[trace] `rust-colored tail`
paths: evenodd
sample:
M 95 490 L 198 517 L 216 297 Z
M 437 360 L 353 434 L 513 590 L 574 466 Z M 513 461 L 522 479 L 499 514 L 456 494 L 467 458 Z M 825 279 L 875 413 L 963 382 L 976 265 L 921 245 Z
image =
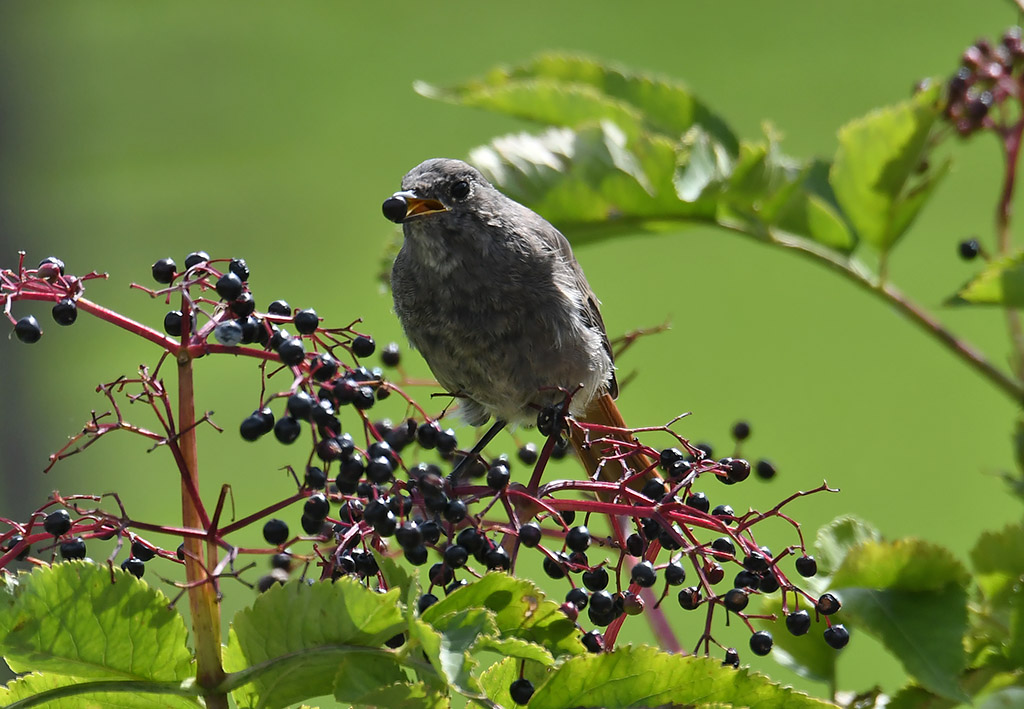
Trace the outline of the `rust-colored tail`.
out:
M 585 422 L 613 429 L 606 432 L 600 431 L 591 431 L 589 435 L 578 427 L 571 427 L 571 442 L 591 479 L 598 475 L 600 479 L 610 482 L 616 482 L 623 478 L 622 467 L 613 463 L 605 463 L 602 467 L 599 462 L 611 452 L 614 444 L 609 442 L 598 443 L 590 442 L 602 438 L 618 440 L 631 445 L 637 441 L 632 435 L 626 432 L 627 426 L 615 401 L 609 394 L 603 394 L 594 398 L 588 406 L 583 418 Z M 650 468 L 651 471 L 631 482 L 630 487 L 637 489 L 653 476 L 653 461 L 645 454 L 637 452 L 623 459 L 631 469 L 630 474 L 635 474 Z

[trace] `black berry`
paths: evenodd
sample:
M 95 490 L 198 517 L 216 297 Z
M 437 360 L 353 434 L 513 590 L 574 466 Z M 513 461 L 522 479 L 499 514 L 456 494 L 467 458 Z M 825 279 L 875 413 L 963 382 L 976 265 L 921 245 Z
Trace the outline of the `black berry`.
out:
M 185 268 L 189 269 L 199 264 L 210 260 L 209 254 L 204 251 L 198 251 L 188 254 L 185 260 Z
M 531 465 L 536 462 L 538 456 L 537 445 L 529 441 L 518 450 L 517 454 L 521 462 L 527 465 Z
M 593 592 L 605 590 L 610 580 L 608 571 L 603 567 L 599 567 L 594 569 L 586 571 L 582 574 L 582 581 L 584 586 L 589 590 Z
M 529 548 L 535 547 L 540 542 L 542 535 L 541 530 L 538 524 L 531 521 L 521 526 L 519 530 L 519 539 L 522 544 Z
M 631 581 L 644 588 L 649 588 L 655 585 L 657 579 L 657 575 L 650 561 L 645 560 L 635 565 L 631 571 Z
M 359 334 L 352 342 L 351 346 L 353 354 L 358 357 L 369 357 L 375 352 L 375 341 L 370 337 Z
M 959 254 L 962 260 L 969 261 L 974 259 L 981 254 L 980 244 L 977 239 L 972 238 L 960 242 L 958 246 Z
M 319 324 L 319 318 L 315 310 L 311 309 L 304 309 L 298 311 L 293 318 L 293 322 L 298 332 L 302 334 L 311 334 L 316 331 Z
M 586 526 L 577 526 L 570 529 L 566 536 L 566 546 L 573 551 L 582 552 L 587 550 L 591 542 L 591 534 Z
M 172 282 L 176 271 L 176 264 L 174 260 L 170 258 L 164 258 L 155 262 L 152 267 L 152 277 L 157 283 L 168 284 Z
M 751 433 L 751 429 L 749 423 L 741 420 L 734 424 L 731 432 L 734 439 L 740 441 L 747 439 Z
M 241 258 L 235 258 L 230 261 L 229 268 L 230 272 L 236 275 L 243 282 L 248 281 L 250 274 L 250 270 L 245 260 Z
M 74 300 L 70 298 L 64 298 L 54 304 L 51 312 L 53 318 L 57 324 L 64 326 L 68 326 L 74 323 L 77 318 L 77 306 Z
M 704 492 L 698 492 L 689 496 L 686 501 L 686 505 L 694 509 L 696 509 L 704 513 L 708 513 L 710 509 L 710 502 Z
M 815 576 L 817 572 L 817 564 L 815 558 L 809 555 L 805 555 L 798 558 L 795 563 L 796 569 L 799 574 L 804 577 L 807 578 Z
M 289 337 L 283 340 L 277 348 L 278 355 L 280 356 L 282 363 L 288 366 L 297 366 L 303 361 L 305 354 L 304 346 L 301 339 Z
M 773 639 L 770 632 L 762 630 L 754 633 L 750 639 L 750 648 L 757 656 L 764 656 L 770 653 L 773 643 Z
M 314 493 L 305 501 L 303 510 L 304 514 L 314 519 L 321 520 L 325 519 L 330 509 L 330 504 L 324 493 Z
M 739 667 L 740 660 L 739 655 L 735 648 L 728 648 L 722 663 L 723 666 L 731 666 L 735 668 Z
M 397 343 L 391 342 L 381 351 L 381 360 L 384 365 L 388 367 L 395 367 L 399 365 L 401 357 L 400 356 L 400 349 Z
M 680 590 L 677 597 L 680 606 L 685 610 L 695 610 L 700 604 L 702 599 L 698 587 L 688 587 Z
M 236 274 L 229 272 L 219 278 L 215 286 L 215 289 L 220 297 L 226 301 L 233 301 L 241 295 L 244 289 L 242 281 Z
M 513 682 L 508 689 L 513 702 L 520 705 L 527 705 L 534 692 L 534 685 L 530 680 L 522 678 Z
M 291 444 L 298 438 L 301 433 L 301 424 L 296 420 L 289 416 L 283 416 L 274 425 L 274 434 L 278 441 L 285 444 Z
M 269 545 L 277 546 L 285 542 L 290 537 L 288 525 L 283 520 L 277 519 L 271 519 L 265 523 L 263 530 L 263 536 Z
M 785 621 L 787 629 L 793 636 L 801 636 L 807 633 L 811 624 L 810 616 L 806 610 L 802 610 L 788 614 Z
M 267 310 L 268 314 L 282 316 L 290 317 L 292 313 L 291 307 L 285 300 L 276 300 L 271 302 Z
M 664 571 L 666 580 L 668 584 L 674 586 L 681 585 L 686 580 L 686 570 L 682 565 L 676 562 L 670 562 L 666 567 Z
M 816 610 L 823 615 L 828 616 L 833 614 L 841 608 L 841 603 L 832 593 L 824 593 L 818 600 L 816 604 Z
M 172 337 L 179 337 L 182 333 L 182 326 L 183 314 L 179 311 L 175 310 L 167 313 L 164 318 L 163 324 L 165 332 Z
M 21 318 L 15 323 L 14 332 L 19 341 L 28 344 L 38 342 L 42 334 L 42 330 L 36 318 L 32 314 Z
M 602 634 L 595 629 L 584 634 L 581 641 L 588 651 L 592 653 L 599 653 L 603 651 L 604 647 L 604 639 Z
M 755 472 L 758 477 L 764 480 L 769 480 L 775 477 L 777 473 L 775 466 L 770 461 L 763 459 L 757 461 L 755 468 Z
M 80 537 L 77 537 L 61 543 L 59 548 L 62 559 L 69 560 L 84 559 L 86 556 L 86 542 Z
M 835 649 L 841 649 L 847 645 L 849 641 L 849 633 L 843 624 L 839 624 L 827 628 L 824 632 L 824 639 L 829 646 Z
M 72 523 L 68 510 L 60 509 L 50 513 L 45 517 L 43 525 L 45 531 L 53 536 L 58 537 L 66 533 L 71 529 Z
M 735 612 L 740 612 L 747 606 L 749 599 L 747 593 L 737 587 L 727 592 L 723 598 L 723 605 L 729 610 Z
M 417 601 L 417 611 L 422 614 L 424 611 L 432 605 L 438 602 L 439 599 L 432 593 L 424 593 Z
M 320 490 L 326 488 L 327 477 L 325 473 L 320 467 L 314 466 L 307 466 L 305 473 L 304 484 L 308 489 Z
M 132 556 L 144 562 L 151 560 L 156 554 L 155 550 L 149 547 L 137 539 L 132 541 L 130 549 Z
M 134 557 L 130 557 L 124 561 L 121 565 L 122 570 L 126 571 L 136 577 L 141 579 L 143 577 L 145 570 L 144 562 L 139 559 Z

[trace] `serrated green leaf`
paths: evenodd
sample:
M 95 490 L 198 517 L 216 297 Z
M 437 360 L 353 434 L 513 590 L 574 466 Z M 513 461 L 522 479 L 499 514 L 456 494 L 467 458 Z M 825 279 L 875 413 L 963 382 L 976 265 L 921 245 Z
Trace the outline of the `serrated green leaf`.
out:
M 504 656 L 535 661 L 542 665 L 547 666 L 554 664 L 555 660 L 549 651 L 540 645 L 514 637 L 505 637 L 500 639 L 491 637 L 483 637 L 478 643 L 474 650 L 490 650 Z
M 866 541 L 851 549 L 831 578 L 832 586 L 858 586 L 910 591 L 930 591 L 941 590 L 951 585 L 965 587 L 970 577 L 968 572 L 949 550 L 937 545 L 917 539 L 902 539 L 891 542 Z
M 766 677 L 743 668 L 738 670 L 722 666 L 720 660 L 664 653 L 648 646 L 628 646 L 618 648 L 610 653 L 570 658 L 557 668 L 536 691 L 530 702 L 531 709 L 561 709 L 565 707 L 646 707 L 667 704 L 677 705 L 719 703 L 737 706 L 755 706 L 761 709 L 798 709 L 804 707 L 825 707 L 831 705 L 772 682 Z
M 407 677 L 393 657 L 384 655 L 376 656 L 364 654 L 348 653 L 340 658 L 333 678 L 334 696 L 340 702 L 351 702 L 362 701 L 366 695 L 382 687 L 407 680 Z
M 498 137 L 489 144 L 472 150 L 469 159 L 493 184 L 510 197 L 527 205 L 561 228 L 572 230 L 592 224 L 624 231 L 650 220 L 656 221 L 692 215 L 709 219 L 713 216 L 712 204 L 693 205 L 680 202 L 676 196 L 673 177 L 676 166 L 676 145 L 665 139 L 652 136 L 630 141 L 613 123 L 607 122 L 578 129 L 552 128 L 539 135 L 521 134 Z
M 380 687 L 360 698 L 354 705 L 378 708 L 383 707 L 402 707 L 402 709 L 444 709 L 450 706 L 448 699 L 443 695 L 422 683 L 401 682 L 396 684 Z
M 838 133 L 839 146 L 830 173 L 830 182 L 840 204 L 861 238 L 870 243 L 883 253 L 889 250 L 908 227 L 928 195 L 946 171 L 946 167 L 920 172 L 925 157 L 927 140 L 932 127 L 939 115 L 939 86 L 935 85 L 920 92 L 912 98 L 897 105 L 876 110 L 843 126 Z
M 540 588 L 528 580 L 515 578 L 504 573 L 490 572 L 477 581 L 459 589 L 426 610 L 422 616 L 423 620 L 432 624 L 448 614 L 470 608 L 485 608 L 493 612 L 500 637 L 511 636 L 539 644 L 548 649 L 556 657 L 567 654 L 581 654 L 585 652 L 573 622 L 568 619 L 556 603 L 546 600 Z
M 726 149 L 707 132 L 698 127 L 693 127 L 683 138 L 678 168 L 673 180 L 677 197 L 684 203 L 693 203 L 715 199 L 724 187 L 733 170 L 733 160 Z
M 983 270 L 964 285 L 948 303 L 953 304 L 994 304 L 1012 307 L 1024 307 L 1024 252 L 1019 252 L 1013 255 L 993 260 L 985 266 Z
M 416 84 L 416 90 L 429 97 L 466 105 L 472 105 L 547 124 L 574 127 L 601 119 L 621 121 L 621 127 L 629 133 L 644 131 L 662 134 L 674 140 L 695 125 L 700 125 L 735 154 L 739 146 L 736 137 L 722 119 L 711 111 L 681 82 L 637 73 L 605 64 L 590 58 L 559 53 L 545 53 L 519 66 L 494 68 L 485 77 L 447 88 L 438 88 L 422 83 Z M 551 96 L 554 89 L 563 92 L 563 96 Z
M 550 674 L 550 670 L 545 666 L 529 661 L 524 662 L 517 658 L 509 657 L 492 665 L 482 674 L 480 682 L 488 698 L 500 707 L 512 707 L 516 706 L 511 697 L 509 691 L 511 684 L 521 676 L 531 681 L 536 687 L 542 684 Z
M 146 693 L 147 682 L 126 681 L 122 683 L 127 691 L 99 691 L 61 696 L 50 696 L 35 706 L 44 706 L 48 709 L 193 709 L 203 704 L 196 698 L 178 696 L 165 692 Z M 45 693 L 64 688 L 79 690 L 92 686 L 110 685 L 109 681 L 85 682 L 80 678 L 63 674 L 47 673 L 30 673 L 13 680 L 5 687 L 0 687 L 0 705 L 14 708 L 22 705 L 16 703 Z
M 799 675 L 809 679 L 834 685 L 836 676 L 836 665 L 840 654 L 823 642 L 820 634 L 824 629 L 824 625 L 815 626 L 805 635 L 795 636 L 783 629 L 773 633 L 774 642 L 771 657 L 781 665 L 790 669 Z M 777 614 L 780 618 L 779 627 L 786 621 L 782 611 L 781 598 L 774 596 L 763 596 L 761 607 L 761 614 Z M 818 633 L 813 629 L 818 626 Z
M 967 629 L 967 592 L 968 573 L 946 549 L 918 540 L 900 540 L 895 542 L 868 541 L 850 550 L 842 564 L 832 576 L 831 585 L 843 603 L 841 618 L 849 618 L 851 626 L 869 631 L 901 662 L 908 673 L 925 688 L 949 698 L 963 701 L 966 697 L 957 680 L 967 663 L 962 639 Z
M 1024 573 L 1024 524 L 1018 522 L 1006 526 L 998 531 L 986 531 L 981 534 L 970 553 L 970 558 L 975 573 L 974 578 L 986 600 L 996 606 L 1008 603 L 1010 595 Z
M 258 701 L 263 707 L 286 706 L 310 697 L 335 694 L 335 671 L 348 654 L 385 658 L 392 657 L 391 652 L 379 649 L 383 642 L 405 629 L 405 623 L 398 603 L 399 593 L 397 589 L 384 594 L 375 592 L 346 577 L 334 582 L 309 585 L 299 581 L 273 587 L 259 596 L 251 608 L 240 611 L 234 618 L 224 659 L 226 670 L 236 672 L 271 661 L 266 670 L 253 675 L 253 681 L 235 691 L 236 698 L 244 705 Z
M 838 517 L 818 530 L 814 544 L 819 575 L 825 576 L 829 575 L 842 564 L 849 550 L 866 541 L 875 541 L 881 538 L 877 530 L 867 523 L 855 517 L 850 516 Z
M 789 233 L 805 236 L 821 244 L 844 253 L 849 253 L 855 248 L 857 241 L 842 214 L 828 181 L 829 164 L 818 160 L 806 166 L 798 187 L 791 192 L 773 220 L 774 225 Z
M 406 598 L 409 590 L 412 587 L 414 580 L 405 567 L 398 563 L 392 558 L 384 555 L 373 549 L 373 553 L 376 560 L 389 589 L 399 589 L 399 598 Z
M 37 569 L 19 576 L 17 586 L 10 587 L 13 595 L 4 594 L 8 602 L 0 605 L 2 635 L 0 649 L 14 672 L 41 671 L 86 678 L 117 678 L 162 681 L 181 681 L 190 676 L 192 657 L 186 645 L 187 632 L 180 614 L 168 608 L 169 601 L 162 593 L 127 573 L 116 569 L 113 584 L 109 569 L 97 564 L 75 561 Z
M 456 624 L 451 636 L 441 632 L 428 623 L 416 618 L 411 625 L 410 637 L 418 642 L 427 658 L 438 674 L 460 693 L 476 693 L 480 690 L 475 679 L 471 674 L 477 663 L 469 656 L 469 649 L 476 640 L 468 631 L 469 625 Z M 467 609 L 464 613 L 474 616 L 476 620 L 481 621 L 484 614 L 481 609 Z

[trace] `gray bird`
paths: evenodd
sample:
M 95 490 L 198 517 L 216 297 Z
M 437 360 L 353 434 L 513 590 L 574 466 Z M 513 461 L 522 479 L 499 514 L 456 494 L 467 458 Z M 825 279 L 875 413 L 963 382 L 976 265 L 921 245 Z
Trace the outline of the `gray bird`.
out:
M 404 242 L 392 269 L 391 280 L 395 309 L 411 345 L 421 352 L 441 386 L 460 398 L 460 411 L 467 422 L 478 427 L 494 416 L 496 423 L 482 443 L 490 439 L 506 423 L 534 423 L 539 408 L 564 401 L 564 391 L 582 387 L 572 396 L 570 412 L 579 417 L 597 395 L 618 396 L 612 353 L 595 296 L 565 237 L 544 218 L 499 192 L 473 167 L 459 160 L 430 159 L 413 168 L 402 180 L 402 189 L 383 203 L 384 216 L 403 226 Z

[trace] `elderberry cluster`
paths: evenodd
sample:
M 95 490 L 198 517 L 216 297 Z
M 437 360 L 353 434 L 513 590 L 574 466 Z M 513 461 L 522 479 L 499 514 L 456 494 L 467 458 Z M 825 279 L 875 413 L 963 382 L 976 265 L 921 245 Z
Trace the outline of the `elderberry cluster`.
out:
M 960 69 L 947 81 L 947 101 L 945 109 L 945 117 L 962 136 L 967 136 L 979 130 L 1000 125 L 990 116 L 994 108 L 1009 100 L 1021 100 L 1024 83 L 1024 48 L 1019 27 L 1011 27 L 1004 33 L 999 42 L 994 45 L 984 38 L 980 39 L 963 52 Z
M 181 272 L 172 258 L 154 262 L 151 275 L 162 289 L 139 288 L 167 302 L 180 296 L 181 307 L 165 314 L 162 329 L 175 341 L 147 329 L 142 335 L 165 346 L 171 354 L 248 356 L 263 361 L 263 400 L 252 414 L 239 413 L 239 436 L 255 444 L 268 435 L 289 447 L 303 439 L 301 473 L 285 496 L 222 530 L 206 530 L 221 547 L 237 551 L 228 536 L 244 526 L 260 523 L 268 548 L 248 551 L 269 556 L 271 569 L 254 584 L 263 591 L 299 570 L 304 578 L 328 581 L 349 575 L 376 589 L 388 587 L 380 560 L 385 557 L 424 569 L 420 611 L 490 570 L 514 572 L 522 554 L 540 554 L 545 575 L 568 586 L 561 609 L 578 627 L 582 644 L 594 653 L 610 648 L 626 617 L 659 611 L 670 592 L 684 611 L 706 613 L 695 651 L 709 654 L 713 643 L 724 651 L 725 665 L 739 665 L 738 651 L 720 645 L 710 632 L 714 613 L 738 618 L 750 629 L 750 651 L 761 656 L 772 650 L 772 633 L 753 628 L 749 597 L 781 593 L 786 628 L 796 636 L 809 632 L 813 614 L 826 618 L 825 642 L 839 649 L 850 639 L 844 626 L 830 621 L 841 605 L 832 593 L 812 597 L 787 578 L 788 557 L 801 578 L 818 572 L 795 522 L 780 508 L 809 493 L 834 491 L 826 485 L 791 496 L 766 512 L 736 510 L 710 486 L 742 484 L 753 473 L 764 481 L 776 477 L 775 465 L 763 458 L 752 465 L 741 454 L 752 430 L 743 420 L 732 427 L 733 454 L 716 459 L 711 444 L 693 444 L 667 427 L 642 433 L 672 436 L 674 445 L 654 448 L 639 440 L 640 431 L 616 431 L 565 416 L 569 405 L 541 409 L 536 420 L 542 443 L 520 443 L 515 456 L 463 451 L 454 430 L 441 423 L 446 411 L 429 413 L 404 390 L 412 385 L 403 374 L 401 350 L 394 342 L 379 350 L 372 336 L 353 327 L 326 328 L 313 308 L 297 309 L 278 299 L 261 311 L 249 286 L 250 270 L 244 259 L 213 259 L 201 250 L 188 255 Z M 141 577 L 153 557 L 181 563 L 188 557 L 184 543 L 174 551 L 162 549 L 132 531 L 130 516 L 82 507 L 82 501 L 101 498 L 56 496 L 28 522 L 0 534 L 1 568 L 15 559 L 29 559 L 29 546 L 50 539 L 64 560 L 86 558 L 86 539 L 113 539 L 130 544 L 121 568 Z M 123 378 L 100 388 L 117 411 L 113 398 L 121 392 L 160 411 L 169 400 L 158 376 L 143 368 L 138 378 Z M 9 294 L 38 296 L 45 280 L 65 278 L 60 260 L 48 259 L 36 271 L 4 272 Z M 549 464 L 573 450 L 601 452 L 598 473 L 578 479 L 556 479 Z M 96 417 L 51 460 L 77 452 L 105 433 L 126 428 L 118 410 L 116 422 Z M 756 540 L 760 523 L 771 518 L 791 524 L 799 541 L 776 553 Z M 68 285 L 43 294 L 57 306 L 80 295 Z M 376 407 L 386 400 L 395 418 L 378 416 Z M 528 700 L 532 685 L 519 679 L 518 695 Z M 223 575 L 242 578 L 234 563 Z M 405 641 L 400 635 L 389 643 L 395 648 Z M 377 353 L 381 365 L 366 361 Z

